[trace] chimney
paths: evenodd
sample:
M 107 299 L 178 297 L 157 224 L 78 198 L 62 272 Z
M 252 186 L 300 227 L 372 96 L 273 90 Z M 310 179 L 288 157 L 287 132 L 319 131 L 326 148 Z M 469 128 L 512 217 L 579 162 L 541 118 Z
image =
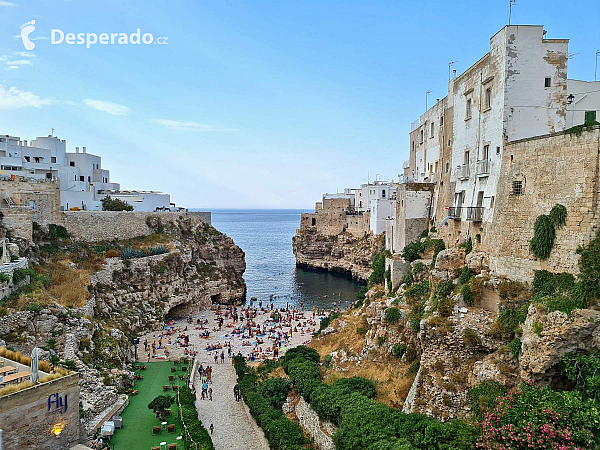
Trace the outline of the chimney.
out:
M 76 153 L 79 153 L 79 147 L 74 148 L 76 149 Z
M 83 153 L 86 153 L 86 147 L 85 146 L 81 149 L 83 149 Z
M 457 70 L 455 69 L 453 69 L 452 73 L 453 71 L 453 78 L 457 78 L 456 77 Z
M 27 142 L 29 141 L 25 140 L 24 139 L 23 144 L 26 148 L 28 146 Z

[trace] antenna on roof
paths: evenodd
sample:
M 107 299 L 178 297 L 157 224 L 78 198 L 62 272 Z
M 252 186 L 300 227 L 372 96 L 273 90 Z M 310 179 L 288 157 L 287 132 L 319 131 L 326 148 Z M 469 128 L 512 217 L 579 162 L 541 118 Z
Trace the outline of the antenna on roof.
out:
M 51 131 L 51 135 L 53 138 L 54 132 L 54 128 L 52 128 Z
M 511 25 L 512 5 L 513 7 L 514 3 L 515 5 L 517 0 L 509 0 L 509 16 L 508 25 Z
M 453 60 L 452 59 L 449 63 L 449 82 L 451 79 L 451 69 L 454 64 L 458 62 L 459 61 Z

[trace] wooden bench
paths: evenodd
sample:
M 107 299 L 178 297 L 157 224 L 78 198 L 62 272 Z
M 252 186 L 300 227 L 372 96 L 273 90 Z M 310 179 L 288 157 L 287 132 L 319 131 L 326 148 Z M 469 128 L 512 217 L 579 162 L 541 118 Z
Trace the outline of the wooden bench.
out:
M 175 424 L 168 424 L 167 427 L 167 432 L 170 433 L 175 433 Z
M 159 426 L 153 426 L 152 430 L 152 434 L 155 435 L 160 434 L 161 432 L 161 427 Z
M 2 383 L 1 381 L 0 385 L 8 384 L 13 382 L 20 383 L 23 379 L 28 377 L 31 376 L 31 372 L 26 371 L 22 371 L 14 374 L 11 374 L 4 377 Z
M 177 370 L 177 368 L 175 367 L 171 367 L 171 372 L 176 372 Z
M 16 372 L 17 369 L 11 366 L 0 367 L 0 375 L 4 375 L 5 374 L 7 375 L 12 372 Z
M 172 390 L 176 391 L 177 389 L 178 391 L 178 385 L 173 385 L 172 388 Z
M 174 381 L 175 377 L 173 375 L 169 375 L 169 381 Z
M 168 444 L 168 450 L 176 450 L 177 448 L 177 444 L 173 443 L 172 444 Z
M 170 389 L 170 385 L 163 385 L 163 390 L 165 391 L 169 391 Z

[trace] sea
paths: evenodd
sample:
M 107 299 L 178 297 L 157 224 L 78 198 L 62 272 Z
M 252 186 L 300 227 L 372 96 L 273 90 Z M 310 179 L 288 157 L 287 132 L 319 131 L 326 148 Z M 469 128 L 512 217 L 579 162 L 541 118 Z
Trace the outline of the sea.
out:
M 292 238 L 299 227 L 302 210 L 294 209 L 263 210 L 251 209 L 212 209 L 212 225 L 218 230 L 230 236 L 245 253 L 246 269 L 244 276 L 247 286 L 246 304 L 253 297 L 266 303 L 273 295 L 273 303 L 279 307 L 297 306 L 304 302 L 304 308 L 318 308 L 329 309 L 341 304 L 343 308 L 353 301 L 362 284 L 345 274 L 296 267 L 292 246 Z

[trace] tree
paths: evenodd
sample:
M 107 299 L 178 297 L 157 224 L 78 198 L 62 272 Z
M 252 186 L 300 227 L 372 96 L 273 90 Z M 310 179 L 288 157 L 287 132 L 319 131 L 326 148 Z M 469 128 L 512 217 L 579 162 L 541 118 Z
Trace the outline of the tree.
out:
M 174 398 L 160 395 L 155 398 L 148 404 L 148 408 L 153 410 L 156 415 L 157 413 L 162 421 L 164 418 L 165 410 L 169 408 L 173 402 Z
M 133 206 L 119 199 L 113 199 L 108 195 L 101 200 L 102 206 L 103 211 L 133 211 Z

